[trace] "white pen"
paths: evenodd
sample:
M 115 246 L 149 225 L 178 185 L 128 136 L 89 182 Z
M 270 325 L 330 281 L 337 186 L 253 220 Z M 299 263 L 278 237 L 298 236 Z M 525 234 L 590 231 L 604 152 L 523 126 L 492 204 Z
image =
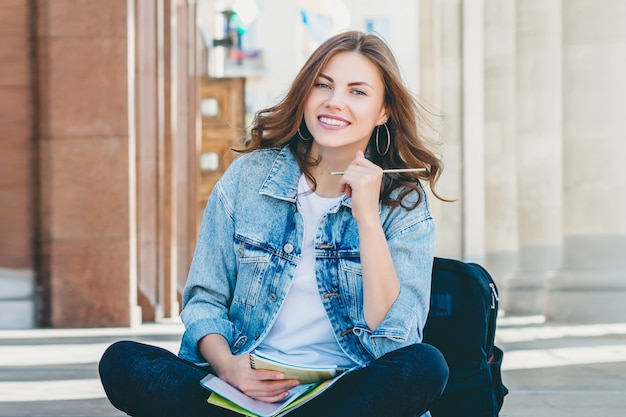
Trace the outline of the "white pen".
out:
M 381 172 L 386 173 L 394 173 L 413 172 L 424 171 L 427 169 L 425 168 L 405 168 L 403 169 L 386 169 Z M 345 173 L 342 171 L 333 171 L 328 173 L 330 174 L 328 175 L 342 175 Z

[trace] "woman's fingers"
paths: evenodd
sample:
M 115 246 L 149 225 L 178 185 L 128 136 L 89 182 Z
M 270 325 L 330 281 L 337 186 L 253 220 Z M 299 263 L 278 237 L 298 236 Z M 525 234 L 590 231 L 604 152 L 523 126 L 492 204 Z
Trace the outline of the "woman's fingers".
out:
M 274 402 L 282 400 L 287 395 L 289 390 L 300 384 L 298 380 L 290 379 L 259 379 L 255 381 L 249 381 L 250 385 L 242 389 L 243 392 L 250 397 L 267 402 Z M 260 370 L 255 372 L 255 377 L 265 378 L 262 373 L 264 372 L 268 372 L 274 376 L 278 373 L 277 372 Z
M 362 151 L 358 151 L 354 159 L 346 169 L 339 183 L 341 192 L 343 192 L 352 199 L 352 213 L 356 220 L 374 218 L 378 216 L 378 207 L 382 178 L 382 168 L 370 161 L 366 159 Z
M 343 188 L 347 185 L 353 190 L 364 189 L 366 186 L 375 189 L 378 193 L 382 177 L 382 169 L 370 161 L 362 157 L 357 157 L 346 169 L 339 183 L 342 188 L 342 191 L 346 191 Z

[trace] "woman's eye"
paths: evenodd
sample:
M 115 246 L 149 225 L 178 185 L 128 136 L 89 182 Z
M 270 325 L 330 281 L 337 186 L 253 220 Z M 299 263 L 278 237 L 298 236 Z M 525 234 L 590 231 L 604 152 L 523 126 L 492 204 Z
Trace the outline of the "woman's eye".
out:
M 360 90 L 353 90 L 353 94 L 358 95 L 366 95 L 366 93 L 364 91 Z
M 321 83 L 315 83 L 314 86 L 318 88 L 329 88 L 331 87 L 328 84 L 324 83 L 319 82 Z

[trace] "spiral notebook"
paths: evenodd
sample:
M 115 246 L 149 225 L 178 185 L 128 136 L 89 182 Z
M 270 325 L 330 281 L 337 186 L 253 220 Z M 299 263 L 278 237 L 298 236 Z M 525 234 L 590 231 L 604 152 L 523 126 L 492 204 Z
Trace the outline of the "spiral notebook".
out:
M 362 368 L 362 366 L 357 366 L 350 368 L 343 368 L 331 366 L 318 367 L 300 366 L 279 361 L 254 351 L 250 356 L 251 367 L 255 369 L 267 369 L 276 370 L 284 373 L 286 379 L 299 379 L 301 384 L 290 390 L 288 395 L 284 400 L 274 403 L 269 403 L 253 399 L 211 373 L 200 381 L 201 385 L 212 392 L 206 401 L 209 403 L 251 417 L 276 417 L 283 416 L 321 394 L 343 376 L 354 370 Z
M 321 382 L 330 379 L 334 378 L 349 369 L 331 365 L 317 366 L 310 366 L 287 363 L 276 358 L 271 357 L 266 354 L 255 351 L 250 354 L 250 364 L 253 369 L 262 369 L 279 371 L 285 374 L 285 379 L 298 379 L 301 384 L 305 384 Z

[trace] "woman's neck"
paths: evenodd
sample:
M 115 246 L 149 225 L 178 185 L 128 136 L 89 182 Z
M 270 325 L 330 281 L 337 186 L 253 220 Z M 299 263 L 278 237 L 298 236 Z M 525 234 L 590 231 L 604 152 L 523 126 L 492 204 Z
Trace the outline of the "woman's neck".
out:
M 329 175 L 327 170 L 321 170 L 319 166 L 313 169 L 311 173 L 315 179 L 316 184 L 315 193 L 321 197 L 330 198 L 340 196 L 344 194 L 340 189 L 339 182 L 342 176 Z M 312 189 L 313 185 L 308 178 L 306 178 L 307 182 Z
M 315 193 L 320 196 L 325 197 L 337 197 L 343 194 L 340 188 L 339 183 L 341 179 L 341 175 L 330 175 L 329 172 L 334 171 L 344 171 L 352 161 L 354 159 L 354 155 L 341 149 L 322 149 L 313 144 L 311 151 L 311 155 L 313 159 L 321 158 L 320 164 L 312 167 L 310 171 L 316 182 L 316 186 Z M 312 185 L 308 179 L 310 187 Z

